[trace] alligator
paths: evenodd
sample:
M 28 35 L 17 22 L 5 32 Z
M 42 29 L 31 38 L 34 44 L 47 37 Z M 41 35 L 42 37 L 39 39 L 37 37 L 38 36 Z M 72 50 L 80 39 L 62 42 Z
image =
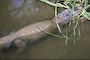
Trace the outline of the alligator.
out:
M 30 43 L 34 41 L 38 40 L 43 37 L 47 35 L 48 34 L 44 32 L 46 31 L 47 32 L 51 32 L 52 33 L 54 29 L 57 29 L 57 23 L 61 25 L 65 25 L 66 24 L 73 19 L 73 15 L 75 17 L 79 14 L 81 13 L 79 12 L 81 12 L 83 7 L 82 6 L 78 6 L 78 8 L 77 6 L 74 12 L 74 13 L 75 14 L 71 13 L 71 9 L 66 9 L 57 15 L 57 17 L 52 19 L 52 20 L 43 21 L 41 22 L 37 22 L 33 24 L 31 24 L 22 28 L 17 31 L 13 33 L 0 38 L 0 50 L 5 48 L 9 48 L 13 43 L 16 47 L 22 48 L 20 47 L 24 47 L 27 43 Z

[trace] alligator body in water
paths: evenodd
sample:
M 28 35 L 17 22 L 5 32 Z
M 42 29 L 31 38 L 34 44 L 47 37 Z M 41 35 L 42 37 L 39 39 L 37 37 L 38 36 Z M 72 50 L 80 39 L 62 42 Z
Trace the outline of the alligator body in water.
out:
M 26 45 L 28 42 L 32 42 L 38 40 L 38 39 L 43 37 L 47 35 L 44 31 L 49 32 L 51 32 L 58 27 L 57 26 L 56 24 L 57 22 L 62 25 L 66 24 L 71 20 L 72 20 L 73 17 L 71 12 L 70 9 L 67 9 L 58 14 L 57 19 L 54 19 L 45 21 L 39 22 L 32 24 L 29 25 L 23 28 L 22 28 L 14 33 L 11 34 L 0 38 L 0 49 L 7 48 L 11 46 L 13 44 L 18 47 L 22 47 Z M 76 16 L 81 12 L 82 8 L 82 6 L 81 6 L 77 7 L 77 8 L 74 13 L 74 16 Z

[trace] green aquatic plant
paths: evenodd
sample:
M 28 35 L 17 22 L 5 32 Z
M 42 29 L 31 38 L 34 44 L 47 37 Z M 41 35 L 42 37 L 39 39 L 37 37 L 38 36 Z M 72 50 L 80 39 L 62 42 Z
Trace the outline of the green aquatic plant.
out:
M 75 43 L 76 39 L 75 41 L 76 35 L 76 28 L 78 31 L 79 39 L 81 35 L 80 32 L 80 28 L 78 28 L 79 24 L 79 21 L 83 18 L 88 19 L 86 20 L 90 20 L 90 12 L 89 12 L 86 10 L 90 7 L 90 3 L 89 5 L 88 0 L 63 0 L 63 4 L 62 4 L 59 2 L 57 2 L 61 0 L 58 0 L 56 3 L 52 2 L 48 1 L 50 0 L 40 0 L 40 1 L 48 4 L 55 7 L 55 17 L 57 20 L 57 12 L 58 8 L 66 8 L 71 9 L 73 15 L 75 7 L 81 5 L 83 6 L 83 9 L 80 15 L 78 15 L 75 19 L 73 16 L 73 21 L 70 21 L 68 26 L 65 27 L 67 27 L 65 35 L 62 31 L 61 28 L 57 22 L 56 21 L 58 30 L 59 31 L 62 36 L 61 36 L 47 32 L 44 33 L 46 33 L 56 37 L 65 38 L 66 42 L 66 46 L 68 42 L 69 41 L 72 39 L 73 39 L 74 43 L 75 46 Z M 68 33 L 69 29 L 69 28 L 71 25 L 72 23 L 74 25 L 73 29 L 73 33 L 69 35 Z M 75 38 L 72 38 L 73 36 Z
M 54 3 L 47 0 L 39 0 L 41 1 L 48 4 L 52 6 L 57 7 L 69 8 L 69 7 L 59 3 Z

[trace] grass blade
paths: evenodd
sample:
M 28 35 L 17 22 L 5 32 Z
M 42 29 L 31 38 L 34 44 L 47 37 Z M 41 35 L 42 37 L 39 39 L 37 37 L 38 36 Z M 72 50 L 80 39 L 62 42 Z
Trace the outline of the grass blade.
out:
M 68 8 L 68 7 L 60 3 L 56 3 L 56 4 L 47 0 L 39 0 L 50 5 L 55 7 L 59 7 Z

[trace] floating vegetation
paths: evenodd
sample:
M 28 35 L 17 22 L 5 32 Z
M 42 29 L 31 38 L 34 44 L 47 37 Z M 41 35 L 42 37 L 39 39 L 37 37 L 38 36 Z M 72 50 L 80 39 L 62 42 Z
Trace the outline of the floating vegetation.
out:
M 77 39 L 76 34 L 77 32 L 76 31 L 77 29 L 79 38 L 81 37 L 80 30 L 81 29 L 77 26 L 79 26 L 79 21 L 80 23 L 82 19 L 90 20 L 90 12 L 87 11 L 87 10 L 90 6 L 89 2 L 88 4 L 89 0 L 62 0 L 63 1 L 61 4 L 61 0 L 58 0 L 55 2 L 55 3 L 48 0 L 40 0 L 40 1 L 48 4 L 55 7 L 55 17 L 57 20 L 57 16 L 58 8 L 60 8 L 65 9 L 63 8 L 71 9 L 73 15 L 74 13 L 75 7 L 78 6 L 82 5 L 83 6 L 83 10 L 82 11 L 78 16 L 74 18 L 74 14 L 73 16 L 73 20 L 69 22 L 69 24 L 70 25 L 66 26 L 66 31 L 64 34 L 61 29 L 61 28 L 57 22 L 57 26 L 58 30 L 59 31 L 62 36 L 61 36 L 47 32 L 46 33 L 56 37 L 65 38 L 66 42 L 66 45 L 69 43 L 67 42 L 73 40 L 74 46 L 76 42 L 76 37 Z M 72 30 L 73 28 L 73 33 L 69 34 L 70 28 L 70 27 L 73 23 L 73 27 Z

